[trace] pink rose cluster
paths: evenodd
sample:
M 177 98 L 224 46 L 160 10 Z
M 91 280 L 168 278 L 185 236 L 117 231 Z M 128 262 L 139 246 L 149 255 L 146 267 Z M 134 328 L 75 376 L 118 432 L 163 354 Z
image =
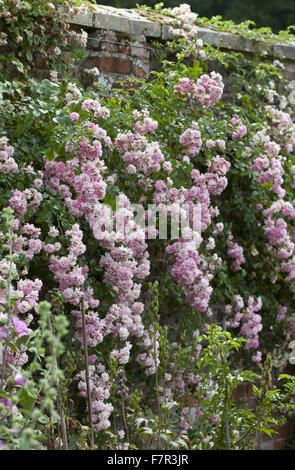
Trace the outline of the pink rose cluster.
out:
M 196 20 L 198 15 L 195 13 L 191 12 L 191 8 L 189 4 L 180 4 L 179 6 L 172 9 L 171 13 L 177 21 L 184 24 L 186 23 L 191 24 L 189 25 L 194 24 L 195 20 Z
M 90 112 L 92 111 L 95 118 L 99 118 L 106 119 L 110 116 L 110 112 L 109 109 L 101 105 L 102 104 L 98 101 L 93 99 L 87 99 L 82 102 L 81 109 Z
M 200 133 L 198 124 L 197 123 L 193 121 L 190 128 L 180 135 L 179 141 L 181 145 L 188 148 L 185 154 L 189 157 L 194 157 L 200 152 L 202 145 L 201 133 Z
M 42 194 L 35 188 L 25 189 L 24 191 L 16 190 L 13 194 L 9 201 L 10 207 L 17 213 L 18 217 L 23 218 L 24 214 L 27 212 L 28 208 L 38 208 L 42 202 L 43 198 Z
M 273 183 L 269 190 L 276 193 L 279 198 L 284 198 L 285 194 L 285 190 L 282 186 L 284 180 L 283 157 L 277 154 L 278 148 L 274 146 L 270 146 L 269 144 L 264 146 L 268 150 L 268 154 L 263 154 L 256 158 L 252 166 L 253 169 L 259 172 L 257 179 L 258 183 L 262 184 Z
M 206 259 L 204 255 L 200 255 L 198 249 L 202 241 L 201 232 L 207 229 L 212 224 L 212 218 L 217 216 L 219 213 L 218 209 L 213 207 L 211 203 L 211 195 L 218 195 L 223 191 L 227 184 L 226 174 L 230 167 L 229 162 L 219 156 L 217 156 L 208 163 L 211 172 L 202 173 L 196 169 L 191 172 L 191 176 L 194 182 L 191 188 L 186 190 L 182 189 L 182 193 L 174 188 L 168 189 L 164 183 L 157 182 L 155 195 L 158 202 L 168 202 L 167 197 L 174 197 L 181 201 L 181 196 L 189 208 L 188 220 L 190 225 L 176 242 L 168 246 L 166 250 L 171 256 L 174 261 L 172 269 L 172 274 L 180 284 L 186 287 L 188 293 L 187 298 L 188 302 L 194 307 L 210 316 L 211 312 L 209 308 L 209 303 L 213 290 L 210 285 L 213 275 L 221 261 L 217 254 L 210 255 L 210 261 Z M 206 245 L 207 251 L 214 248 L 215 244 L 213 239 Z M 199 210 L 195 214 L 193 209 L 198 205 Z
M 145 135 L 154 131 L 158 128 L 158 122 L 154 120 L 150 117 L 149 112 L 146 108 L 142 111 L 134 110 L 132 113 L 134 122 L 133 125 L 133 129 L 135 133 L 137 133 L 141 135 Z
M 178 82 L 174 87 L 174 91 L 178 92 L 181 96 L 186 97 L 191 97 L 199 102 L 205 109 L 214 106 L 221 99 L 224 89 L 224 85 L 222 80 L 222 76 L 218 73 L 213 71 L 210 75 L 206 74 L 200 76 L 196 83 L 192 80 L 187 78 L 180 78 Z
M 110 398 L 110 393 L 111 383 L 109 375 L 105 370 L 105 366 L 100 363 L 95 365 L 89 365 L 89 370 L 90 390 L 92 398 L 92 414 L 94 421 L 94 431 L 100 431 L 109 428 L 111 424 L 109 418 L 113 410 L 112 404 L 106 401 Z M 77 374 L 75 378 L 78 382 L 78 388 L 81 396 L 87 398 L 87 393 L 85 371 L 82 371 Z
M 246 307 L 241 296 L 235 295 L 233 298 L 233 305 L 226 305 L 225 310 L 227 317 L 226 325 L 229 327 L 236 328 L 241 326 L 239 335 L 240 334 L 247 338 L 247 342 L 245 345 L 245 350 L 256 349 L 259 347 L 259 333 L 262 329 L 262 316 L 256 313 L 262 309 L 262 301 L 260 297 L 256 300 L 252 297 L 248 297 L 248 306 Z M 252 357 L 253 362 L 261 362 L 261 352 L 257 351 Z
M 294 206 L 290 201 L 285 200 L 286 192 L 283 187 L 285 170 L 284 169 L 285 157 L 279 155 L 281 148 L 273 139 L 277 137 L 280 131 L 285 138 L 288 129 L 292 129 L 292 123 L 290 116 L 286 113 L 279 111 L 272 107 L 267 107 L 274 121 L 270 130 L 270 136 L 260 132 L 256 135 L 255 140 L 259 146 L 262 144 L 266 153 L 258 156 L 254 161 L 252 168 L 259 172 L 257 178 L 257 182 L 261 184 L 272 183 L 270 191 L 274 192 L 277 198 L 269 207 L 263 210 L 263 215 L 265 219 L 264 227 L 264 231 L 269 243 L 269 251 L 273 260 L 278 260 L 280 272 L 287 274 L 286 281 L 290 282 L 292 292 L 295 293 L 295 242 L 293 230 L 290 224 L 295 218 L 295 211 Z M 285 147 L 285 151 L 292 151 L 293 147 L 293 142 L 288 148 L 287 140 Z M 277 276 L 275 276 L 272 282 L 276 282 Z M 290 170 L 291 176 L 293 171 L 291 166 Z M 263 207 L 261 204 L 257 207 Z
M 230 122 L 234 129 L 232 132 L 231 137 L 233 139 L 235 139 L 239 137 L 243 137 L 247 132 L 247 127 L 243 124 L 241 119 L 237 119 L 237 117 L 233 117 Z
M 204 108 L 208 108 L 214 106 L 221 98 L 223 93 L 224 85 L 222 80 L 222 76 L 220 74 L 213 71 L 210 75 L 204 74 L 197 80 L 196 89 L 194 94 L 194 98 L 202 104 Z
M 8 139 L 5 137 L 1 137 L 0 140 L 0 173 L 7 174 L 14 174 L 18 169 L 18 165 L 14 159 L 13 157 L 14 151 L 14 147 L 10 145 L 8 145 Z
M 116 148 L 122 155 L 123 160 L 128 164 L 127 172 L 130 174 L 138 172 L 143 173 L 146 177 L 161 170 L 161 166 L 165 159 L 158 143 L 159 142 L 151 142 L 142 134 L 129 132 L 126 134 L 118 134 L 115 141 Z
M 227 242 L 228 249 L 227 252 L 228 256 L 234 258 L 234 261 L 231 263 L 230 268 L 233 271 L 238 271 L 241 269 L 241 265 L 245 263 L 245 259 L 243 253 L 243 249 L 238 243 L 233 241 L 233 235 L 229 235 Z

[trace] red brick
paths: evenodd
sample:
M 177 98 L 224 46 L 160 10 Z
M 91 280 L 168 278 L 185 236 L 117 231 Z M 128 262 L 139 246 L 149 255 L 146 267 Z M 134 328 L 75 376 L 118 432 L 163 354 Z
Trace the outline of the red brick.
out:
M 111 56 L 94 56 L 89 58 L 90 63 L 92 67 L 98 67 L 99 70 L 103 72 L 113 73 L 126 74 L 130 74 L 132 70 L 132 61 L 128 58 L 117 57 Z
M 288 422 L 284 424 L 278 429 L 280 439 L 281 438 L 288 438 L 291 434 L 292 436 L 293 430 L 294 432 L 294 427 L 293 423 L 289 422 Z
M 135 75 L 140 78 L 143 78 L 147 76 L 147 75 L 146 71 L 142 68 L 137 66 L 135 69 Z
M 285 439 L 275 439 L 273 442 L 273 450 L 282 450 L 284 446 L 285 442 Z
M 126 55 L 131 55 L 131 49 L 129 45 L 125 43 L 122 43 L 118 45 L 118 52 L 121 53 L 125 54 Z
M 246 382 L 239 384 L 236 388 L 233 393 L 233 398 L 235 399 L 239 399 L 248 398 L 253 396 L 253 390 L 252 383 L 250 382 Z

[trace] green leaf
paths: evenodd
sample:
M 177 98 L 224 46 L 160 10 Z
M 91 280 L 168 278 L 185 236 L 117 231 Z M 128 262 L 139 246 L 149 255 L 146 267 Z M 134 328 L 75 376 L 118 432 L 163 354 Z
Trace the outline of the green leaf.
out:
M 55 153 L 53 148 L 47 148 L 45 154 L 46 154 L 46 158 L 50 161 L 52 161 L 54 159 Z
M 0 391 L 0 398 L 6 399 L 10 399 L 10 395 L 1 390 Z
M 29 411 L 31 410 L 33 405 L 35 401 L 35 397 L 29 394 L 27 390 L 23 388 L 20 392 L 19 396 L 21 407 L 26 410 Z

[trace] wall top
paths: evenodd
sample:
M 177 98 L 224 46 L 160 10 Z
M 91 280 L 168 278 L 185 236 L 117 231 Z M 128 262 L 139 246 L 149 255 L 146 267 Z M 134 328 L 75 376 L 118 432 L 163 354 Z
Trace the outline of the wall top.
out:
M 165 41 L 175 38 L 172 26 L 176 27 L 174 19 L 154 11 L 151 13 L 141 10 L 121 9 L 108 6 L 96 5 L 91 5 L 85 15 L 77 15 L 69 22 L 75 25 L 80 26 L 85 28 L 109 30 L 129 35 L 143 35 L 147 38 L 152 38 Z M 199 27 L 195 25 L 191 27 L 198 33 L 198 37 L 204 42 L 213 46 L 237 51 L 254 53 L 258 51 L 263 52 L 270 56 L 278 59 L 291 60 L 295 60 L 295 45 L 289 44 L 269 44 L 242 37 L 237 34 L 216 31 L 212 29 Z

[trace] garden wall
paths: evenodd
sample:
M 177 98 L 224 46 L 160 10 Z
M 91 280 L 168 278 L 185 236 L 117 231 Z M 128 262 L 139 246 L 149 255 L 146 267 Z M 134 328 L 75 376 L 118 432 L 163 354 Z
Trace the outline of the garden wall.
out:
M 85 69 L 98 68 L 100 72 L 100 80 L 109 87 L 115 83 L 127 77 L 143 78 L 148 76 L 154 64 L 154 49 L 151 43 L 154 39 L 162 43 L 175 37 L 172 28 L 175 20 L 156 12 L 127 10 L 98 5 L 93 9 L 89 9 L 85 15 L 75 17 L 71 22 L 71 27 L 76 30 L 85 30 L 88 34 L 87 50 L 89 54 L 86 60 L 81 63 L 78 71 L 79 77 L 85 79 L 84 73 Z M 236 34 L 215 31 L 197 26 L 193 26 L 199 37 L 203 42 L 222 49 L 250 53 L 263 52 L 268 61 L 277 59 L 284 63 L 286 77 L 290 80 L 295 80 L 295 45 L 283 44 L 267 44 L 258 42 L 252 39 L 244 38 Z

